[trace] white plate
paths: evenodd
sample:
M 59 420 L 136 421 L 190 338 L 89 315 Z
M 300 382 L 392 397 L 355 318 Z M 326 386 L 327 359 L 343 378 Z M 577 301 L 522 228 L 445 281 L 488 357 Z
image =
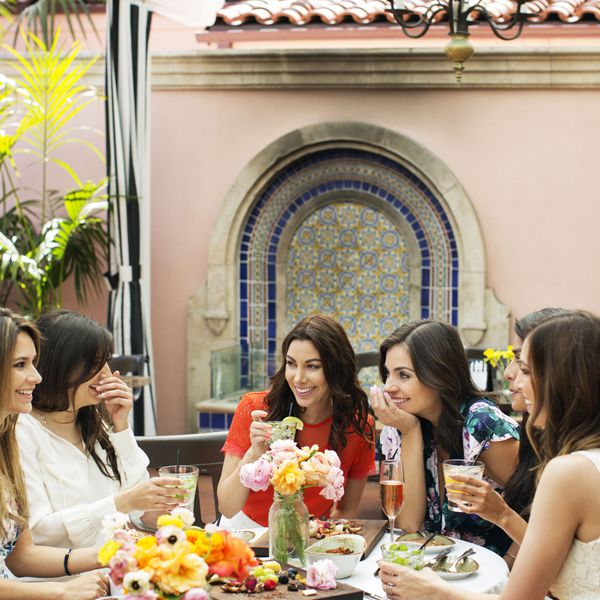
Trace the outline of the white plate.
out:
M 478 572 L 479 568 L 479 564 L 474 560 L 469 557 L 465 559 L 466 564 L 473 567 L 472 570 L 464 571 L 460 571 L 456 573 L 444 571 L 434 570 L 437 575 L 446 580 L 456 580 L 465 578 L 473 574 Z M 449 558 L 450 564 L 452 564 L 452 557 Z
M 432 546 L 431 543 L 426 546 L 424 550 L 426 555 L 433 555 L 438 553 L 449 547 L 456 545 L 453 539 L 437 534 L 441 537 L 451 542 L 444 545 L 438 545 Z M 395 540 L 396 543 L 401 543 L 406 544 L 409 549 L 416 549 L 423 543 L 418 541 L 413 542 L 402 539 L 403 535 L 398 535 Z M 414 535 L 412 534 L 404 534 L 407 535 Z

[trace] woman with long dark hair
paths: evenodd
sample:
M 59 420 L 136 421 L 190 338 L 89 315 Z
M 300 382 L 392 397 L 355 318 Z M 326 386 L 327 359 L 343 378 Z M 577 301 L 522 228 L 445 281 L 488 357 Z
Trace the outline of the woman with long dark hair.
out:
M 453 499 L 460 504 L 464 513 L 475 514 L 499 526 L 510 536 L 514 543 L 505 555 L 505 560 L 512 566 L 525 533 L 535 491 L 535 478 L 539 462 L 529 438 L 525 433 L 528 420 L 528 415 L 523 397 L 516 387 L 516 378 L 519 372 L 518 362 L 524 339 L 539 325 L 553 318 L 570 312 L 560 308 L 546 308 L 529 313 L 520 319 L 516 320 L 514 329 L 518 340 L 513 347 L 514 359 L 507 365 L 504 374 L 509 383 L 512 396 L 512 410 L 523 414 L 520 429 L 520 441 L 518 461 L 516 469 L 506 484 L 503 495 L 499 494 L 487 481 L 458 476 L 455 479 L 465 484 L 455 486 L 455 490 L 462 494 Z M 531 435 L 539 435 L 538 430 L 533 430 Z
M 385 384 L 383 389 L 374 386 L 371 391 L 371 402 L 376 415 L 383 424 L 396 427 L 402 436 L 401 452 L 405 476 L 405 502 L 396 522 L 406 531 L 415 531 L 423 526 L 430 531 L 437 531 L 483 545 L 503 556 L 512 541 L 499 527 L 474 515 L 450 511 L 445 493 L 442 462 L 448 459 L 472 459 L 478 456 L 485 466 L 484 474 L 499 491 L 509 479 L 516 467 L 519 435 L 517 423 L 502 413 L 494 402 L 486 397 L 472 382 L 466 356 L 457 329 L 443 322 L 423 320 L 404 324 L 381 343 L 379 363 L 381 377 Z
M 500 596 L 473 593 L 443 581 L 429 569 L 418 572 L 396 565 L 381 562 L 381 578 L 388 597 L 394 600 L 475 600 L 493 598 L 504 600 L 542 600 L 549 589 L 559 600 L 590 600 L 599 596 L 600 582 L 600 363 L 600 319 L 584 311 L 574 311 L 543 322 L 525 339 L 519 361 L 520 373 L 516 380 L 516 387 L 523 397 L 530 415 L 527 427 L 527 432 L 539 462 L 536 472 L 537 485 L 528 527 L 507 585 Z M 540 435 L 531 435 L 536 430 L 541 430 Z
M 29 583 L 21 582 L 9 577 L 5 565 L 17 577 L 31 577 L 48 578 L 80 573 L 99 567 L 96 549 L 80 549 L 66 552 L 62 549 L 34 545 L 28 525 L 28 505 L 26 488 L 19 460 L 19 453 L 15 433 L 16 418 L 31 412 L 32 391 L 41 380 L 36 367 L 39 345 L 39 334 L 36 328 L 22 317 L 4 308 L 0 308 L 0 598 L 31 600 L 91 600 L 105 595 L 107 591 L 107 579 L 98 572 L 87 573 L 69 581 Z
M 116 373 L 112 373 L 107 363 L 112 354 L 112 337 L 107 330 L 92 319 L 79 313 L 61 310 L 47 313 L 36 321 L 43 338 L 39 367 L 43 382 L 34 390 L 32 412 L 19 418 L 17 435 L 30 505 L 29 522 L 35 542 L 62 547 L 77 547 L 90 546 L 101 542 L 101 524 L 104 517 L 117 511 L 128 513 L 169 509 L 176 505 L 167 486 L 180 481 L 155 478 L 149 480 L 147 470 L 148 458 L 138 446 L 129 425 L 128 417 L 132 406 L 132 392 Z
M 269 421 L 277 421 L 291 415 L 303 420 L 303 429 L 296 432 L 296 441 L 300 447 L 316 444 L 322 449 L 333 449 L 339 454 L 345 478 L 345 494 L 336 509 L 336 516 L 353 516 L 357 510 L 368 475 L 374 470 L 374 423 L 368 412 L 367 396 L 357 380 L 355 355 L 344 329 L 332 318 L 322 315 L 313 315 L 304 318 L 287 334 L 282 344 L 282 364 L 271 380 L 271 388 L 267 391 L 246 394 L 239 403 L 223 450 L 226 456 L 218 489 L 219 509 L 226 519 L 236 516 L 230 526 L 266 525 L 269 507 L 272 501 L 272 491 L 260 492 L 250 491 L 241 484 L 239 474 L 241 466 L 254 461 L 266 451 L 271 432 Z M 320 496 L 317 488 L 308 488 L 303 499 L 314 516 L 330 515 L 333 503 Z

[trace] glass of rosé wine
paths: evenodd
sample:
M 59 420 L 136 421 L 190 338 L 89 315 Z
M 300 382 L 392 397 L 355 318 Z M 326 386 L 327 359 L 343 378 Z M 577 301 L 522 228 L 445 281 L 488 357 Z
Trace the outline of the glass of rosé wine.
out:
M 398 460 L 387 460 L 381 461 L 379 482 L 380 484 L 380 495 L 382 507 L 390 522 L 390 543 L 394 543 L 394 532 L 395 520 L 402 507 L 404 498 L 404 479 L 402 466 L 402 462 L 399 458 Z

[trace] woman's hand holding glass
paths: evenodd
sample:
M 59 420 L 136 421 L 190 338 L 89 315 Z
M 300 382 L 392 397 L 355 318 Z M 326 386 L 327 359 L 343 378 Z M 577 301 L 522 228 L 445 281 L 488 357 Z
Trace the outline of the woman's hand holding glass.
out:
M 186 495 L 182 480 L 177 478 L 154 477 L 119 493 L 115 497 L 115 504 L 118 512 L 129 513 L 134 510 L 145 511 L 158 510 L 169 511 L 177 507 L 185 501 Z
M 129 427 L 129 414 L 133 405 L 133 394 L 131 389 L 120 377 L 119 371 L 116 371 L 105 377 L 99 382 L 99 395 L 104 402 L 104 406 L 111 419 L 114 431 L 117 432 L 123 431 Z
M 395 600 L 430 600 L 454 598 L 457 596 L 452 595 L 455 590 L 438 577 L 432 570 L 428 568 L 418 571 L 401 565 L 380 561 L 379 563 L 380 571 L 379 576 L 382 582 L 382 587 L 388 598 Z
M 448 498 L 457 503 L 460 507 L 462 512 L 470 514 L 477 514 L 482 518 L 495 524 L 499 524 L 506 515 L 511 510 L 499 493 L 495 491 L 492 485 L 486 481 L 470 477 L 459 475 L 455 473 L 451 477 L 460 484 L 453 484 L 452 489 L 461 493 L 456 493 L 448 492 Z
M 383 424 L 395 427 L 403 434 L 409 433 L 419 426 L 419 421 L 417 417 L 407 412 L 396 406 L 389 393 L 383 391 L 383 388 L 376 386 L 372 386 L 370 390 L 370 402 L 377 419 Z
M 262 410 L 255 410 L 251 412 L 252 422 L 250 426 L 250 438 L 251 446 L 250 450 L 252 454 L 252 460 L 258 459 L 262 454 L 268 450 L 269 446 L 269 442 L 271 435 L 271 425 L 262 419 L 266 418 L 268 413 Z

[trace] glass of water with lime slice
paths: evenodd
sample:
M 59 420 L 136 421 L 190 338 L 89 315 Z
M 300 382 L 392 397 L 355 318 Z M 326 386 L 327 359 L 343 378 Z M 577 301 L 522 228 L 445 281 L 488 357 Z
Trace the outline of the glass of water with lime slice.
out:
M 184 497 L 181 502 L 181 506 L 193 512 L 194 510 L 194 503 L 199 473 L 198 467 L 187 465 L 172 465 L 168 466 L 160 467 L 158 471 L 160 477 L 165 478 L 174 478 L 182 480 L 182 490 Z

